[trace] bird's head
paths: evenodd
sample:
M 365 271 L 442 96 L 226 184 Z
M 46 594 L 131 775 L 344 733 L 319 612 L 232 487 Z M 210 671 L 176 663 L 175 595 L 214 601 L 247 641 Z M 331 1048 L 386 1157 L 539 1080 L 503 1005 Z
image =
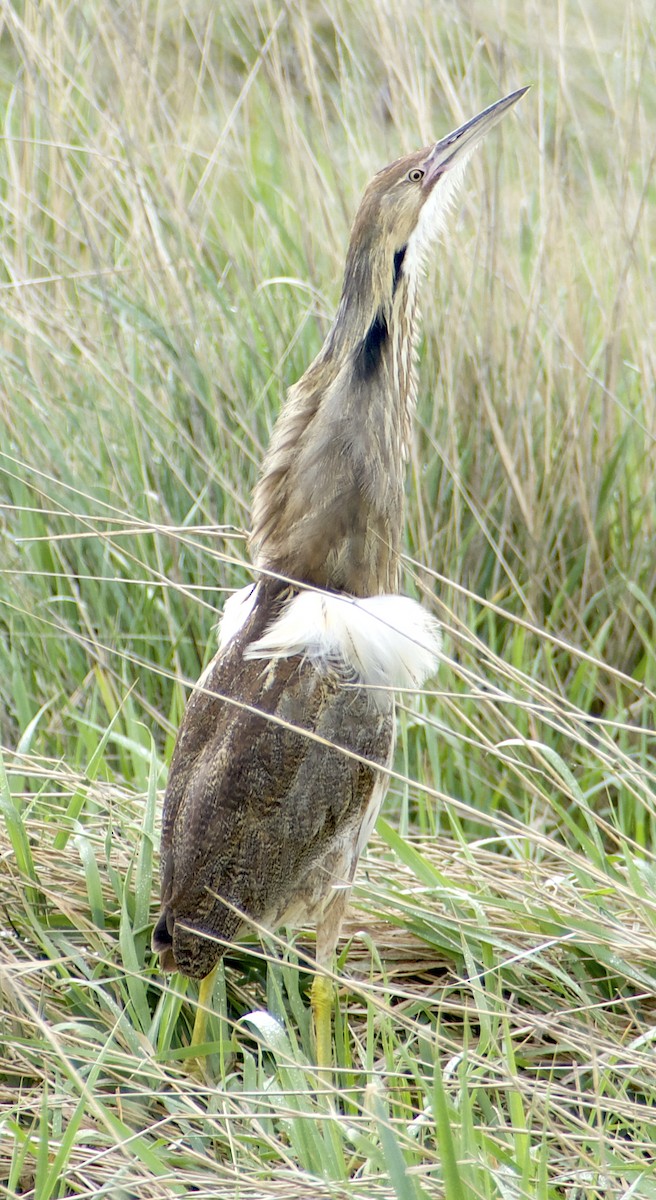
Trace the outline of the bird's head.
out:
M 404 471 L 415 392 L 413 360 L 415 337 L 416 284 L 424 251 L 440 227 L 465 162 L 480 140 L 528 89 L 524 88 L 504 97 L 440 141 L 391 164 L 376 175 L 365 192 L 351 233 L 340 305 L 321 350 L 299 381 L 289 390 L 254 497 L 253 538 L 257 566 L 318 586 L 362 596 L 396 588 L 402 527 Z
M 461 178 L 464 167 L 472 152 L 486 134 L 527 91 L 526 86 L 496 102 L 436 143 L 397 160 L 378 172 L 365 191 L 353 227 L 347 259 L 342 300 L 347 302 L 355 297 L 366 306 L 389 311 L 401 275 L 415 279 L 419 272 L 426 249 L 443 227 L 444 220 Z

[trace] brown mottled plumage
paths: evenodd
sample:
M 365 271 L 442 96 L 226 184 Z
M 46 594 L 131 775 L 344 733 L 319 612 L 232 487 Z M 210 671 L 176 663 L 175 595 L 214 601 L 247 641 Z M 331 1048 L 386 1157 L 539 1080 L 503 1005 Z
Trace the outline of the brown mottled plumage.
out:
M 237 909 L 267 928 L 319 919 L 332 925 L 340 918 L 346 890 L 331 890 L 336 880 L 351 882 L 356 867 L 359 833 L 375 781 L 375 768 L 303 736 L 302 729 L 376 763 L 387 763 L 393 737 L 393 698 L 374 706 L 367 690 L 347 686 L 337 670 L 320 671 L 308 660 L 295 656 L 278 660 L 268 675 L 259 659 L 244 659 L 243 651 L 271 623 L 288 592 L 262 597 L 247 623 L 215 659 L 185 711 L 168 780 L 162 835 L 162 917 L 154 935 L 164 970 L 178 969 L 194 979 L 206 977 L 224 951 L 224 945 L 192 932 L 210 933 L 227 942 L 236 938 L 242 925 Z M 274 723 L 251 708 L 276 716 L 282 723 Z M 240 708 L 225 702 L 228 696 L 240 701 Z
M 417 286 L 425 250 L 441 226 L 464 161 L 483 135 L 524 94 L 525 88 L 503 99 L 435 145 L 394 162 L 376 175 L 365 193 L 353 226 L 338 312 L 319 355 L 286 397 L 254 496 L 252 547 L 261 582 L 230 600 L 223 620 L 221 648 L 189 700 L 174 752 L 164 804 L 162 843 L 162 910 L 152 938 L 164 968 L 205 979 L 246 920 L 268 927 L 316 921 L 318 962 L 330 962 L 357 861 L 373 825 L 386 787 L 386 775 L 375 768 L 390 763 L 394 741 L 393 688 L 417 686 L 434 668 L 438 643 L 431 621 L 414 602 L 387 594 L 397 590 L 403 519 L 404 472 L 415 396 L 414 374 Z M 312 1000 L 317 1015 L 319 1064 L 328 1063 L 330 1029 L 318 986 Z M 312 596 L 306 586 L 328 591 Z

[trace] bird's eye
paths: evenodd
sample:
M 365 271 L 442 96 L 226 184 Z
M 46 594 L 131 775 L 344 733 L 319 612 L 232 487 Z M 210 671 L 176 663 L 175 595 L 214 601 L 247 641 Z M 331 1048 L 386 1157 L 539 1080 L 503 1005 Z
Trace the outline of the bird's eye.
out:
M 424 177 L 425 171 L 420 168 L 412 168 L 408 173 L 407 177 L 409 181 L 415 183 L 420 181 Z

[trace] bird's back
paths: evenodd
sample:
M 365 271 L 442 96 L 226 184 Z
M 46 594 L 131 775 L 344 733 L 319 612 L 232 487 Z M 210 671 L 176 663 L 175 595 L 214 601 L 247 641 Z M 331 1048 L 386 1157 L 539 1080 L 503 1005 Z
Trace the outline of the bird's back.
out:
M 289 593 L 262 587 L 257 603 L 244 625 L 217 655 L 190 699 L 179 732 L 164 803 L 162 846 L 162 910 L 153 941 L 165 969 L 177 968 L 195 979 L 206 975 L 224 951 L 221 942 L 235 939 L 245 917 L 272 929 L 286 922 L 317 920 L 337 886 L 350 884 L 361 847 L 360 829 L 370 823 L 372 796 L 378 808 L 384 789 L 374 764 L 387 764 L 395 735 L 392 693 L 372 694 L 370 689 L 350 682 L 335 663 L 313 661 L 307 654 L 249 659 L 248 648 L 274 623 Z M 360 762 L 337 747 L 370 761 Z

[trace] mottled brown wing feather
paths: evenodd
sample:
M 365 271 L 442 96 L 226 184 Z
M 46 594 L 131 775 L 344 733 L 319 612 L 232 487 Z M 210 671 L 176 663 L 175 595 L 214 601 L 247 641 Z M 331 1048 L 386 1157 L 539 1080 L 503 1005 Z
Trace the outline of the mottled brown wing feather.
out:
M 162 846 L 162 912 L 152 942 L 161 955 L 164 969 L 177 968 L 196 979 L 207 975 L 224 950 L 202 934 L 233 941 L 243 923 L 239 913 L 274 927 L 291 908 L 299 909 L 307 919 L 335 882 L 329 867 L 340 858 L 332 852 L 337 844 L 354 845 L 376 780 L 376 767 L 358 762 L 291 729 L 266 719 L 269 713 L 379 764 L 387 761 L 393 733 L 393 702 L 375 705 L 368 690 L 345 684 L 334 672 L 318 669 L 307 660 L 295 657 L 273 661 L 245 660 L 242 653 L 275 616 L 267 603 L 259 604 L 244 629 L 215 659 L 202 684 L 191 696 L 179 732 L 164 803 Z M 230 697 L 259 710 L 253 713 L 228 701 Z

